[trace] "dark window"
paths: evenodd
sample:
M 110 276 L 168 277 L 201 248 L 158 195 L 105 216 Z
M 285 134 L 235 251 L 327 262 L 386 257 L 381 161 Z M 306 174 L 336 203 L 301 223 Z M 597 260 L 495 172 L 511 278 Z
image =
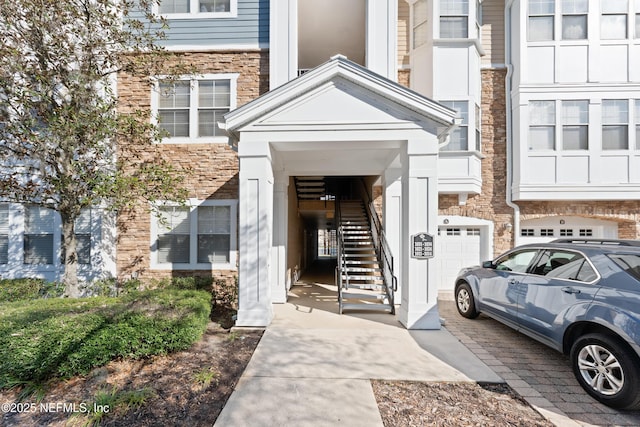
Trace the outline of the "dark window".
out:
M 640 281 L 640 256 L 631 254 L 615 254 L 609 256 L 617 265 L 627 273 L 636 279 Z
M 569 280 L 574 280 L 586 282 L 590 282 L 596 279 L 597 275 L 591 266 L 582 255 L 573 252 L 550 250 L 546 250 L 532 271 L 535 274 L 555 278 Z

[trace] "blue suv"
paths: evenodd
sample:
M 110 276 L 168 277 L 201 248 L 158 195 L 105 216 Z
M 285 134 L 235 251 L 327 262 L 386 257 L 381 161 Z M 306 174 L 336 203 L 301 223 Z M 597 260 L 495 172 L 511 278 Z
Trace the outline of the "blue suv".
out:
M 621 409 L 640 409 L 640 241 L 610 240 L 570 240 L 566 239 L 544 244 L 533 244 L 520 246 L 479 267 L 465 268 L 460 272 L 455 284 L 455 298 L 458 311 L 463 317 L 474 318 L 481 312 L 569 356 L 577 380 L 589 394 L 604 404 Z

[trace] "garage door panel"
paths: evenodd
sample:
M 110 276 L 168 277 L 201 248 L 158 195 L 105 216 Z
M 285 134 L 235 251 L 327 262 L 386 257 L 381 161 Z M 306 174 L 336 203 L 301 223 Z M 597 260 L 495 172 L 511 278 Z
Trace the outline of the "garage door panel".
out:
M 467 227 L 440 227 L 439 234 L 436 243 L 436 254 L 438 271 L 437 273 L 439 290 L 453 291 L 454 283 L 457 274 L 461 268 L 473 265 L 476 265 L 480 263 L 481 234 L 479 228 Z

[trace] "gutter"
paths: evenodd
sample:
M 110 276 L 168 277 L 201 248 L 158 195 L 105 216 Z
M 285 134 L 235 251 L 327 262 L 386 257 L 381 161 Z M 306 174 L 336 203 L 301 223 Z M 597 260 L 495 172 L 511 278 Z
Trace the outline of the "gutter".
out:
M 512 120 L 511 81 L 513 73 L 513 67 L 511 59 L 511 26 L 510 11 L 515 0 L 507 0 L 505 7 L 505 60 L 507 69 L 507 73 L 505 82 L 506 118 L 506 160 L 507 164 L 506 183 L 506 204 L 514 210 L 514 215 L 512 233 L 513 246 L 517 246 L 519 242 L 520 218 L 520 207 L 513 202 L 512 195 L 513 165 L 513 151 L 512 146 L 513 142 L 512 129 Z

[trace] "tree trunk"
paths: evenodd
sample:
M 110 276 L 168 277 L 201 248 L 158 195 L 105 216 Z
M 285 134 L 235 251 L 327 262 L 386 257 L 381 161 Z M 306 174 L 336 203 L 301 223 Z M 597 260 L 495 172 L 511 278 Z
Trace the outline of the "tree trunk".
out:
M 63 282 L 65 286 L 65 296 L 75 298 L 81 297 L 81 295 L 77 273 L 78 266 L 77 249 L 77 242 L 75 232 L 75 219 L 72 215 L 61 213 L 62 227 L 63 236 L 62 237 L 62 245 L 64 257 L 64 273 Z

